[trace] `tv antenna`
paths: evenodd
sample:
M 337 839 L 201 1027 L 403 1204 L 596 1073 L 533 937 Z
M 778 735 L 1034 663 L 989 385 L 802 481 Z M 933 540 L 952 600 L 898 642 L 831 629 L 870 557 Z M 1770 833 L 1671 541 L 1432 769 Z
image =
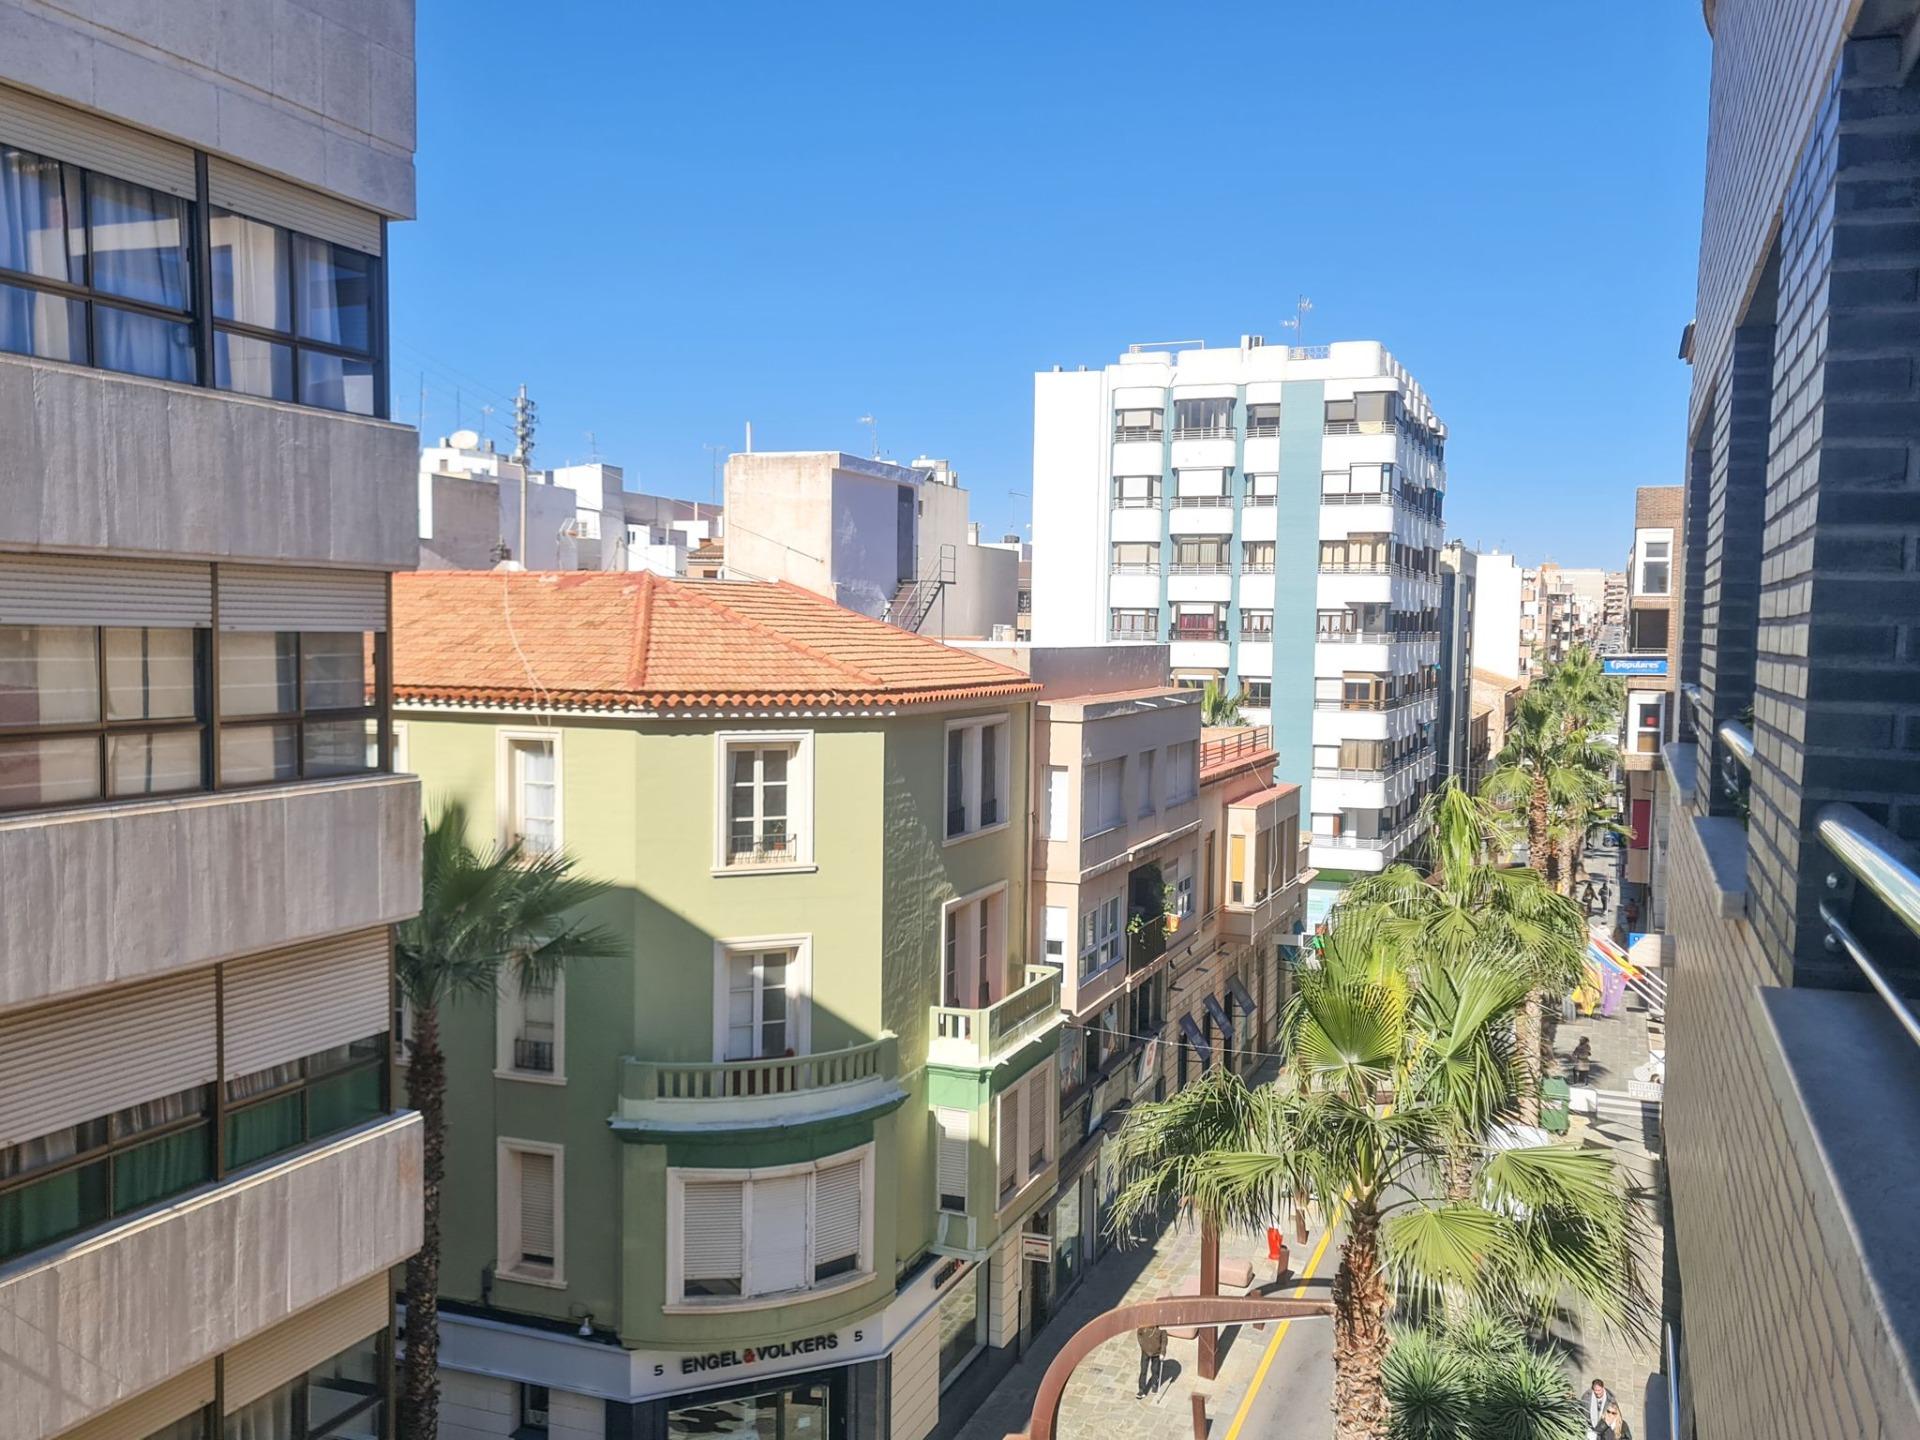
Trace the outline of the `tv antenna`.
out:
M 1306 295 L 1298 295 L 1294 317 L 1280 321 L 1281 328 L 1292 329 L 1296 343 L 1302 342 L 1305 316 L 1313 309 L 1313 302 Z
M 877 420 L 873 414 L 863 414 L 856 422 L 869 427 L 871 435 L 871 447 L 872 457 L 876 460 L 880 458 L 877 436 Z

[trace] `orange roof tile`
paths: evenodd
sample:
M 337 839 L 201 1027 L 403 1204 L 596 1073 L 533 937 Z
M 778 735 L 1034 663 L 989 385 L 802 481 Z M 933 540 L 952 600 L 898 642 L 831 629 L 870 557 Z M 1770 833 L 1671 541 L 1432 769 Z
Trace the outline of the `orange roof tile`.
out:
M 397 700 L 586 709 L 864 707 L 1031 694 L 1041 688 L 1020 672 L 840 607 L 787 583 L 668 579 L 650 573 L 584 572 L 439 571 L 396 575 L 393 586 L 393 681 Z

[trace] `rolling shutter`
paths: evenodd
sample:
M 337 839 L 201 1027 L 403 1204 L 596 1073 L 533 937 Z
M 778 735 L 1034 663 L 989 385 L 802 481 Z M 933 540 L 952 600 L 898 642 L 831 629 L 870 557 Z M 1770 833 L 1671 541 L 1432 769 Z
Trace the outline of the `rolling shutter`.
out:
M 520 1244 L 521 1258 L 535 1264 L 557 1265 L 556 1230 L 555 1157 L 547 1151 L 515 1151 L 518 1170 Z
M 216 1062 L 214 972 L 206 969 L 0 1018 L 0 1147 L 36 1137 L 213 1081 Z
M 213 1402 L 215 1395 L 214 1361 L 208 1360 L 60 1436 L 60 1440 L 141 1440 Z
M 212 595 L 209 566 L 180 563 L 43 554 L 0 554 L 0 624 L 202 627 L 211 625 Z
M 749 1294 L 763 1294 L 801 1288 L 812 1281 L 806 1269 L 807 1211 L 812 1175 L 801 1174 L 752 1180 Z
M 191 200 L 196 196 L 193 154 L 188 148 L 22 91 L 0 86 L 0 141 Z
M 225 1357 L 224 1410 L 230 1414 L 389 1325 L 388 1275 L 382 1271 L 230 1350 Z
M 861 1251 L 863 1211 L 863 1160 L 857 1159 L 819 1170 L 814 1177 L 814 1266 L 849 1256 L 858 1257 Z
M 686 1280 L 738 1280 L 743 1278 L 743 1205 L 744 1181 L 701 1181 L 686 1183 L 683 1188 L 681 1226 L 682 1273 Z
M 220 629 L 235 631 L 385 631 L 387 610 L 387 577 L 385 572 L 225 565 L 220 570 Z
M 243 215 L 376 256 L 381 254 L 381 219 L 378 214 L 213 156 L 209 160 L 209 190 L 212 203 Z
M 1019 1173 L 1019 1163 L 1022 1140 L 1020 1132 L 1021 1092 L 1017 1089 L 1003 1091 L 998 1100 L 998 1169 L 999 1191 L 1003 1196 L 1013 1189 Z
M 231 962 L 226 971 L 224 1007 L 226 1077 L 241 1076 L 386 1031 L 390 1024 L 390 991 L 387 928 L 376 928 Z
M 939 1108 L 934 1112 L 938 1128 L 937 1149 L 937 1182 L 941 1208 L 964 1212 L 967 1204 L 972 1113 L 959 1109 Z

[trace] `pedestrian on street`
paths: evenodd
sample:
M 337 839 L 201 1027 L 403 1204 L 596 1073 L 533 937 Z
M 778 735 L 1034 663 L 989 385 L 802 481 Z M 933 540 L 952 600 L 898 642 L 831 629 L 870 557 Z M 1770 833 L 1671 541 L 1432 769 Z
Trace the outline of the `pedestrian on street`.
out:
M 1598 1434 L 1601 1440 L 1632 1440 L 1632 1432 L 1627 1424 L 1617 1403 L 1610 1398 L 1606 1404 Z
M 1591 1062 L 1591 1045 L 1590 1038 L 1583 1035 L 1574 1048 L 1571 1059 L 1575 1084 L 1585 1086 L 1589 1081 Z
M 1610 881 L 1603 878 L 1600 884 L 1600 905 L 1603 913 L 1610 912 L 1612 907 L 1611 888 Z
M 1604 1423 L 1606 1409 L 1615 1402 L 1602 1379 L 1594 1378 L 1587 1393 L 1584 1397 L 1589 1430 L 1595 1440 L 1607 1440 L 1601 1433 L 1601 1427 Z
M 1137 1399 L 1143 1399 L 1156 1394 L 1161 1382 L 1167 1338 L 1166 1331 L 1157 1325 L 1148 1325 L 1138 1328 L 1136 1335 L 1141 1354 Z

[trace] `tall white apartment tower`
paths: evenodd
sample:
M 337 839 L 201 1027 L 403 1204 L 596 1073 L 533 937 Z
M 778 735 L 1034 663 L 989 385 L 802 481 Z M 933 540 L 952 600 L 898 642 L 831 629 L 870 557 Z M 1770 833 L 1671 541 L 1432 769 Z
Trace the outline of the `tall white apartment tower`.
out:
M 1272 725 L 1279 780 L 1302 785 L 1311 815 L 1311 863 L 1320 873 L 1309 896 L 1308 923 L 1318 920 L 1353 873 L 1379 870 L 1406 847 L 1419 803 L 1437 773 L 1440 587 L 1445 431 L 1417 381 L 1377 342 L 1287 348 L 1244 335 L 1236 348 L 1135 347 L 1104 369 L 1040 372 L 1035 380 L 1033 634 L 1036 644 L 1167 641 L 1177 683 L 1200 686 L 1210 679 L 1246 692 L 1249 720 Z
M 421 1243 L 420 1118 L 396 1108 L 392 1058 L 392 926 L 419 909 L 420 804 L 417 780 L 394 772 L 387 637 L 392 572 L 415 565 L 415 431 L 387 420 L 386 228 L 414 208 L 414 40 L 412 0 L 165 1 L 0 0 L 0 1440 L 265 1440 L 391 1436 L 392 1269 Z

